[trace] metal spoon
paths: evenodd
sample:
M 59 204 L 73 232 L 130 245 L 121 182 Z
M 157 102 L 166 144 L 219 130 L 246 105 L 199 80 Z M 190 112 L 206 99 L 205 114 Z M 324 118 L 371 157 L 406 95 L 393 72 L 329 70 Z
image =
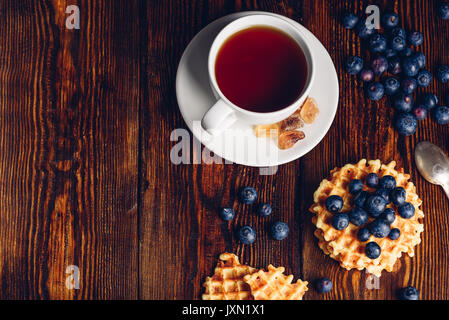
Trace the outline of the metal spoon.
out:
M 449 159 L 443 151 L 437 146 L 429 142 L 425 141 L 419 143 L 415 148 L 415 161 L 418 169 L 422 176 L 428 181 L 433 184 L 441 185 L 449 199 Z

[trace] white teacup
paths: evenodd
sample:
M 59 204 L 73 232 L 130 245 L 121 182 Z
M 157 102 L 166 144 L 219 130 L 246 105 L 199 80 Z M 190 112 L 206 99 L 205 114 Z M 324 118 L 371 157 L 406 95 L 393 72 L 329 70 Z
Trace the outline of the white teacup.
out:
M 307 37 L 299 30 L 289 22 L 279 17 L 268 15 L 256 14 L 243 17 L 235 20 L 222 29 L 216 37 L 210 49 L 208 60 L 208 68 L 210 84 L 218 101 L 207 111 L 202 120 L 202 127 L 212 135 L 219 133 L 233 124 L 238 119 L 246 122 L 250 124 L 268 124 L 277 122 L 285 119 L 291 115 L 303 104 L 309 93 L 313 83 L 315 71 L 313 57 L 309 46 Z M 290 36 L 299 46 L 302 50 L 306 59 L 308 73 L 305 85 L 297 100 L 290 105 L 280 110 L 272 112 L 259 112 L 249 111 L 234 104 L 222 93 L 217 83 L 215 72 L 215 66 L 217 55 L 222 46 L 227 39 L 239 31 L 255 26 L 265 26 L 280 30 Z

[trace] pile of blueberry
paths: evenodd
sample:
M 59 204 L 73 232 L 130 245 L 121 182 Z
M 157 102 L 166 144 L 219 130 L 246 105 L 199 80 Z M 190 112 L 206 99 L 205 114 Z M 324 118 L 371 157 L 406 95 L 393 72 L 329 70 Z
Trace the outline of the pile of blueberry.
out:
M 257 235 L 256 231 L 253 227 L 249 226 L 244 226 L 239 228 L 237 234 L 237 239 L 244 244 L 251 244 L 255 242 Z M 289 226 L 285 223 L 280 221 L 276 221 L 271 225 L 270 232 L 271 237 L 276 240 L 281 240 L 285 239 L 288 235 L 289 231 Z M 239 195 L 239 200 L 244 204 L 251 205 L 255 203 L 258 197 L 257 191 L 251 187 L 245 187 L 240 190 Z M 257 208 L 258 214 L 262 217 L 266 217 L 272 214 L 272 206 L 266 203 L 261 203 Z M 234 209 L 226 207 L 220 210 L 220 215 L 221 219 L 225 221 L 229 221 L 233 219 L 235 215 Z
M 400 236 L 400 230 L 396 228 L 391 228 L 391 224 L 396 220 L 396 211 L 386 206 L 392 202 L 396 207 L 398 214 L 405 219 L 411 219 L 415 214 L 415 207 L 410 203 L 406 202 L 406 190 L 401 187 L 397 187 L 395 178 L 387 174 L 380 179 L 376 173 L 371 173 L 366 176 L 365 183 L 367 187 L 375 189 L 373 193 L 363 190 L 364 186 L 363 182 L 358 179 L 352 180 L 349 185 L 349 191 L 354 197 L 354 208 L 349 212 L 341 212 L 343 205 L 343 200 L 340 196 L 334 195 L 329 196 L 326 200 L 326 207 L 328 211 L 334 214 L 331 221 L 333 228 L 340 230 L 346 229 L 350 223 L 360 228 L 357 234 L 358 239 L 362 242 L 368 241 L 372 235 L 376 238 L 383 238 L 387 237 L 393 240 L 397 240 Z M 381 249 L 375 241 L 366 243 L 365 254 L 371 259 L 375 259 L 379 257 L 381 253 Z
M 415 103 L 412 95 L 418 87 L 426 88 L 432 83 L 432 75 L 426 68 L 426 58 L 422 52 L 411 50 L 423 44 L 423 34 L 417 31 L 407 32 L 399 26 L 399 16 L 395 13 L 390 12 L 382 15 L 381 22 L 383 30 L 369 29 L 366 24 L 366 19 L 361 19 L 353 13 L 347 14 L 343 19 L 344 28 L 355 30 L 361 39 L 365 40 L 371 54 L 371 62 L 365 65 L 363 59 L 358 56 L 352 56 L 347 58 L 345 67 L 347 72 L 352 75 L 357 75 L 365 84 L 365 93 L 368 98 L 375 101 L 380 100 L 384 95 L 393 96 L 392 104 L 397 113 L 393 125 L 400 134 L 408 136 L 416 132 L 418 121 L 426 118 L 429 111 L 432 110 L 435 121 L 440 124 L 449 124 L 449 95 L 446 102 L 448 106 L 438 106 L 438 97 L 431 93 L 426 93 Z M 435 77 L 443 83 L 449 82 L 449 66 L 439 65 Z M 442 4 L 440 8 L 440 16 L 445 20 L 448 16 L 449 4 Z

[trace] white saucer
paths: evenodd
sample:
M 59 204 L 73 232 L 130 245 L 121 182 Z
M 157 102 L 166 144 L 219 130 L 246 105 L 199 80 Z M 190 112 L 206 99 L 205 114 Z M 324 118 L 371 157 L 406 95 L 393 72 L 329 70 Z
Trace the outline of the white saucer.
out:
M 316 146 L 323 138 L 328 131 L 334 119 L 338 104 L 339 92 L 338 80 L 334 64 L 326 49 L 312 33 L 295 21 L 280 15 L 265 12 L 252 11 L 236 13 L 221 18 L 209 24 L 196 35 L 185 50 L 178 66 L 176 82 L 176 91 L 179 108 L 187 125 L 197 139 L 216 155 L 230 162 L 249 166 L 260 167 L 277 166 L 297 159 L 304 155 Z M 237 121 L 221 135 L 212 137 L 200 127 L 200 122 L 204 114 L 216 101 L 209 84 L 208 69 L 207 65 L 209 49 L 215 37 L 221 29 L 233 20 L 251 14 L 264 14 L 278 16 L 297 26 L 304 33 L 309 37 L 310 46 L 315 59 L 316 73 L 314 84 L 309 95 L 317 101 L 320 111 L 319 115 L 313 124 L 307 125 L 302 129 L 306 137 L 287 150 L 280 150 L 274 139 L 256 138 L 253 132 L 252 126 L 241 121 Z

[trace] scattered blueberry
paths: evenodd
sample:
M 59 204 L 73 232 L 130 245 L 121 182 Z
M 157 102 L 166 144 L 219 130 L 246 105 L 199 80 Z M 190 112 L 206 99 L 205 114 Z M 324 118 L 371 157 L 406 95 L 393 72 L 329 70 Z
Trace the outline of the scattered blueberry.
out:
M 401 51 L 405 49 L 406 47 L 406 41 L 403 37 L 399 36 L 394 36 L 390 41 L 390 46 L 393 50 L 397 51 Z
M 424 105 L 427 109 L 431 109 L 438 105 L 438 99 L 436 95 L 431 93 L 426 93 L 420 98 L 422 105 Z
M 409 136 L 415 133 L 417 129 L 417 121 L 415 117 L 411 114 L 407 113 L 400 113 L 396 118 L 395 123 L 395 127 L 398 132 L 402 135 Z
M 395 57 L 390 58 L 389 62 L 388 63 L 388 70 L 391 74 L 396 75 L 400 74 L 402 71 L 401 62 L 400 58 L 395 56 Z
M 343 207 L 343 200 L 340 196 L 336 195 L 330 195 L 326 200 L 326 207 L 329 212 L 334 213 L 338 213 Z
M 423 37 L 422 33 L 421 33 L 417 31 L 413 31 L 408 34 L 407 39 L 410 44 L 416 47 L 417 46 L 421 45 L 423 42 Z
M 280 221 L 273 223 L 271 227 L 271 235 L 273 239 L 277 240 L 281 240 L 285 239 L 288 235 L 289 231 L 289 228 L 287 224 L 283 222 L 278 222 Z
M 220 211 L 220 218 L 225 221 L 229 221 L 233 219 L 235 215 L 235 213 L 233 209 L 231 208 L 222 208 Z
M 439 107 L 435 108 L 434 115 L 434 117 L 438 124 L 443 125 L 445 125 L 449 123 L 449 107 L 445 106 L 437 106 Z
M 354 201 L 354 205 L 358 207 L 364 207 L 365 203 L 367 199 L 370 195 L 367 191 L 361 191 L 355 196 Z
M 413 113 L 416 119 L 420 121 L 425 119 L 427 116 L 427 109 L 423 105 L 419 105 L 413 109 Z
M 375 75 L 378 76 L 382 75 L 383 73 L 387 71 L 388 67 L 388 62 L 386 58 L 382 56 L 378 56 L 372 60 L 371 64 L 372 70 L 373 70 Z
M 338 213 L 334 215 L 333 215 L 331 223 L 333 227 L 337 230 L 344 230 L 349 224 L 349 216 L 345 213 Z
M 322 278 L 315 281 L 315 289 L 320 293 L 327 293 L 331 291 L 332 287 L 332 283 L 330 279 L 326 278 Z
M 401 217 L 405 219 L 407 219 L 412 218 L 415 214 L 415 208 L 411 203 L 405 202 L 404 204 L 398 207 L 398 212 Z
M 359 77 L 362 81 L 367 82 L 371 82 L 374 78 L 374 74 L 372 70 L 370 69 L 362 69 L 360 73 L 359 72 Z
M 390 191 L 386 189 L 379 188 L 374 194 L 375 195 L 381 196 L 386 202 L 388 205 L 391 202 L 389 197 L 389 193 Z
M 365 254 L 371 259 L 375 259 L 379 257 L 381 253 L 381 249 L 379 245 L 375 242 L 368 242 L 365 248 Z
M 372 52 L 377 53 L 384 52 L 387 48 L 387 41 L 386 37 L 381 34 L 375 34 L 371 36 L 369 40 L 369 47 L 371 51 Z
M 437 76 L 436 74 L 437 79 L 443 83 L 445 83 L 449 82 L 449 66 L 445 65 L 440 65 L 437 69 Z
M 391 29 L 397 26 L 399 22 L 399 18 L 397 14 L 392 12 L 388 12 L 383 15 L 381 19 L 382 26 L 386 29 Z
M 418 66 L 420 69 L 424 68 L 426 64 L 426 60 L 425 55 L 421 52 L 416 52 L 414 53 L 410 56 L 418 62 Z
M 349 187 L 349 192 L 354 195 L 355 195 L 362 191 L 363 189 L 363 182 L 360 180 L 358 179 L 354 179 L 350 182 Z
M 406 33 L 404 29 L 400 27 L 394 27 L 390 32 L 391 37 L 393 38 L 397 36 L 401 37 L 405 39 L 406 37 Z
M 406 47 L 405 49 L 404 47 L 404 50 L 398 52 L 399 56 L 403 58 L 410 57 L 412 56 L 413 52 L 411 48 L 410 47 Z
M 379 219 L 381 219 L 385 221 L 389 224 L 391 224 L 395 221 L 396 217 L 396 214 L 394 210 L 390 208 L 386 208 L 383 213 L 379 216 Z
M 363 67 L 363 61 L 360 57 L 356 56 L 351 56 L 347 58 L 346 63 L 346 70 L 349 74 L 354 75 L 358 74 L 362 69 Z
M 392 240 L 397 240 L 400 236 L 400 230 L 397 228 L 393 228 L 395 229 L 391 229 L 390 233 L 388 234 L 388 238 Z
M 411 77 L 413 77 L 417 75 L 419 70 L 419 65 L 418 61 L 411 56 L 404 58 L 404 59 L 402 63 L 402 70 L 405 75 Z
M 261 216 L 265 217 L 271 215 L 272 211 L 272 208 L 270 204 L 264 203 L 265 204 L 261 204 L 258 208 L 258 214 Z
M 393 190 L 396 186 L 396 181 L 394 177 L 390 175 L 384 175 L 380 180 L 379 184 L 380 188 L 388 190 Z
M 361 226 L 367 223 L 368 221 L 368 215 L 365 210 L 361 209 L 363 208 L 355 207 L 349 213 L 349 218 L 350 222 L 356 226 Z
M 377 188 L 377 187 L 379 183 L 379 178 L 377 174 L 375 173 L 370 173 L 366 176 L 365 181 L 366 185 L 369 187 L 373 188 Z
M 439 7 L 439 14 L 442 19 L 447 20 L 449 19 L 449 3 L 441 3 Z
M 361 39 L 365 39 L 376 33 L 376 29 L 374 28 L 368 28 L 367 25 L 367 19 L 365 18 L 361 20 L 360 20 L 356 27 L 356 31 L 358 35 Z
M 388 95 L 393 95 L 397 93 L 400 87 L 400 83 L 397 79 L 392 77 L 389 77 L 385 79 L 384 84 L 385 93 Z
M 389 223 L 382 219 L 376 219 L 368 225 L 368 228 L 372 235 L 377 238 L 383 238 L 387 237 L 390 232 L 390 227 Z
M 255 242 L 256 238 L 256 232 L 252 227 L 248 226 L 243 226 L 245 227 L 241 227 L 238 232 L 238 239 L 244 244 L 251 244 Z
M 408 77 L 407 77 L 403 79 L 401 83 L 401 87 L 404 93 L 409 94 L 411 94 L 416 90 L 417 86 L 417 82 L 414 78 Z
M 240 199 L 242 203 L 247 204 L 252 204 L 256 201 L 257 197 L 257 192 L 254 188 L 250 187 L 244 187 L 240 192 Z
M 413 98 L 409 95 L 405 93 L 400 93 L 394 97 L 393 106 L 397 111 L 402 112 L 409 112 L 412 110 L 413 106 Z
M 384 54 L 387 59 L 390 59 L 396 56 L 396 52 L 395 50 L 391 48 L 388 48 L 386 49 Z
M 371 234 L 368 228 L 360 228 L 357 233 L 357 237 L 361 242 L 365 242 L 368 241 L 371 236 Z
M 409 286 L 400 290 L 399 297 L 402 300 L 419 300 L 419 291 L 415 288 L 411 286 Z
M 417 80 L 417 84 L 421 87 L 426 87 L 430 85 L 432 80 L 432 75 L 429 71 L 425 70 L 420 70 L 416 78 Z
M 367 211 L 370 215 L 371 216 L 375 218 L 379 216 L 385 209 L 387 203 L 383 197 L 377 195 L 373 195 L 368 198 L 365 203 L 365 207 Z
M 380 100 L 384 95 L 385 90 L 383 85 L 381 83 L 377 82 L 372 82 L 367 84 L 365 91 L 368 98 L 369 99 L 375 101 Z
M 352 13 L 349 13 L 345 15 L 342 22 L 344 27 L 347 29 L 351 29 L 355 28 L 359 20 L 359 17 L 356 15 Z
M 390 199 L 396 206 L 400 206 L 404 204 L 406 200 L 406 192 L 404 188 L 402 187 L 397 187 L 390 192 Z

